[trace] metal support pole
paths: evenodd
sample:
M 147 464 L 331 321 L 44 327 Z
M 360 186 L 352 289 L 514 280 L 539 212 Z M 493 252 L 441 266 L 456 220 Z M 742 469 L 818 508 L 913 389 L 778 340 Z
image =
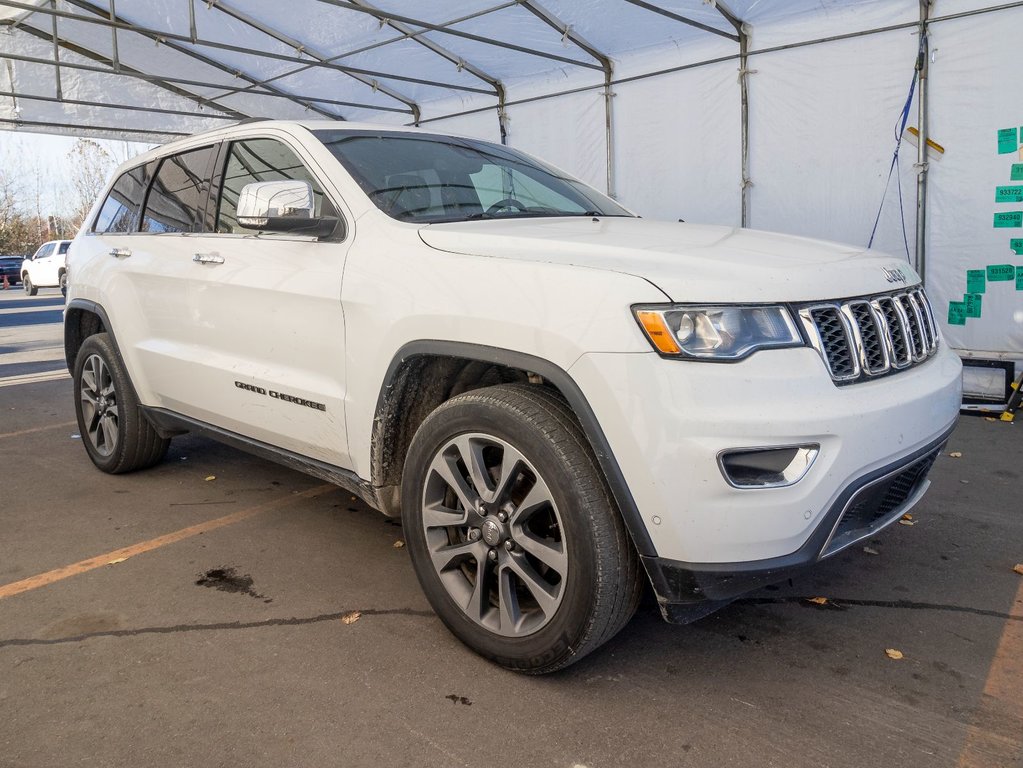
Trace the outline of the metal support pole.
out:
M 573 30 L 573 28 L 541 5 L 537 0 L 519 0 L 522 7 L 530 12 L 561 35 L 563 41 L 568 41 L 597 61 L 604 74 L 604 91 L 606 128 L 605 132 L 606 142 L 606 184 L 608 196 L 614 198 L 616 194 L 615 187 L 612 99 L 614 95 L 612 90 L 613 78 L 613 64 L 609 56 L 602 52 Z
M 740 77 L 741 163 L 742 186 L 741 191 L 741 226 L 747 228 L 750 224 L 749 197 L 749 189 L 752 184 L 750 176 L 748 79 L 749 79 L 748 56 L 748 47 L 749 37 L 740 24 L 738 29 L 740 50 Z
M 117 28 L 111 25 L 112 43 L 112 51 L 111 55 L 112 65 L 115 72 L 120 71 L 120 64 L 118 48 Z M 116 13 L 115 0 L 109 0 L 109 6 L 110 20 L 113 21 L 116 19 Z
M 713 4 L 717 11 L 735 28 L 739 45 L 739 73 L 738 80 L 740 88 L 741 157 L 741 227 L 748 227 L 750 223 L 749 189 L 752 185 L 750 174 L 748 81 L 750 72 L 749 67 L 749 29 L 744 23 L 722 0 L 719 0 Z
M 914 266 L 922 280 L 926 281 L 926 206 L 928 165 L 927 158 L 928 125 L 927 120 L 927 81 L 929 62 L 929 52 L 928 29 L 931 6 L 931 0 L 920 0 L 920 21 L 919 25 L 920 45 L 917 64 L 918 78 L 917 104 L 918 108 L 918 147 L 916 168 L 917 172 L 917 201 L 916 244 Z
M 615 187 L 616 179 L 615 172 L 613 104 L 614 93 L 612 89 L 613 69 L 609 59 L 605 72 L 605 79 L 604 94 L 606 126 L 605 130 L 606 140 L 606 184 L 608 196 L 614 199 L 618 196 Z
M 57 16 L 51 16 L 52 24 L 53 53 L 55 76 L 56 96 L 58 100 L 63 99 L 60 63 L 58 37 Z M 56 0 L 51 0 L 51 6 L 56 10 Z

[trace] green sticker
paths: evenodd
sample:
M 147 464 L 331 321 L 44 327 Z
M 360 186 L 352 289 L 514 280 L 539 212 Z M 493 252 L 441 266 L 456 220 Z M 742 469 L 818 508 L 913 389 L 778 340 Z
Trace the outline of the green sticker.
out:
M 967 293 L 972 294 L 981 294 L 985 293 L 986 285 L 986 271 L 982 269 L 977 270 L 967 270 L 966 274 L 967 278 Z
M 1010 249 L 1014 251 L 1018 255 L 1023 255 L 1023 238 L 1015 238 L 1010 240 Z
M 1010 281 L 1014 279 L 1015 273 L 1015 267 L 1010 264 L 1002 265 L 988 265 L 986 268 L 986 279 L 991 282 L 1002 281 Z
M 1015 211 L 1004 213 L 995 213 L 993 223 L 994 228 L 1019 228 L 1023 227 L 1023 211 Z
M 1016 270 L 1016 274 L 1015 285 L 1017 291 L 1023 291 L 1023 266 L 1017 266 Z
M 966 306 L 964 302 L 960 302 L 950 301 L 948 312 L 948 325 L 966 325 Z
M 995 192 L 995 202 L 1023 202 L 1023 186 L 997 186 Z
M 982 296 L 978 294 L 964 294 L 965 313 L 967 318 L 977 318 L 981 317 L 982 301 Z
M 1011 165 L 1011 170 L 1010 181 L 1023 181 L 1023 163 L 1015 163 Z
M 1011 128 L 1001 129 L 997 131 L 998 150 L 998 154 L 1006 154 L 1015 152 L 1018 148 L 1018 137 L 1017 128 Z

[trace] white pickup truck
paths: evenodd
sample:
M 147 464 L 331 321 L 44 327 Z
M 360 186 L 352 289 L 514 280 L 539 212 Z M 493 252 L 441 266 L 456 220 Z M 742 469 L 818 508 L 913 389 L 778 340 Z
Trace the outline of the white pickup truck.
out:
M 761 585 L 786 578 L 893 523 L 925 493 L 930 466 L 956 422 L 961 397 L 959 360 L 944 343 L 917 274 L 900 259 L 859 248 L 757 231 L 644 220 L 576 179 L 509 147 L 422 131 L 337 123 L 254 121 L 187 138 L 144 154 L 118 169 L 71 248 L 65 340 L 83 443 L 96 467 L 115 474 L 159 463 L 173 435 L 197 431 L 331 480 L 388 515 L 401 516 L 413 566 L 437 615 L 468 646 L 505 667 L 535 674 L 559 669 L 598 647 L 628 622 L 649 583 L 668 621 L 690 621 Z

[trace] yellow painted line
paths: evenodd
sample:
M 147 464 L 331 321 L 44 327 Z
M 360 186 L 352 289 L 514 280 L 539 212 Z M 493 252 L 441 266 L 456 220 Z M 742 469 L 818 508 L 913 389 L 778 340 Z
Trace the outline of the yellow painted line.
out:
M 68 371 L 63 370 L 34 373 L 0 378 L 0 387 L 5 387 L 26 384 L 39 383 L 63 379 L 70 379 L 71 377 Z
M 981 700 L 957 763 L 957 768 L 990 768 L 996 765 L 1023 765 L 1023 654 L 1023 622 L 1007 620 L 991 664 Z M 997 733 L 981 724 L 1007 722 L 1014 722 L 1015 726 L 1007 729 L 1009 733 Z M 1023 582 L 1014 598 L 1013 606 L 1023 604 Z
M 128 558 L 214 530 L 237 523 L 267 511 L 281 509 L 297 502 L 315 497 L 336 489 L 335 485 L 325 484 L 299 493 L 284 497 L 222 517 L 187 527 L 165 535 L 125 547 L 15 582 L 0 586 L 0 600 L 28 591 L 49 585 L 67 578 L 109 565 L 122 562 Z
M 69 421 L 41 427 L 32 428 L 8 433 L 0 433 L 0 439 L 18 437 L 50 430 L 60 428 L 77 427 L 77 422 L 73 421 Z

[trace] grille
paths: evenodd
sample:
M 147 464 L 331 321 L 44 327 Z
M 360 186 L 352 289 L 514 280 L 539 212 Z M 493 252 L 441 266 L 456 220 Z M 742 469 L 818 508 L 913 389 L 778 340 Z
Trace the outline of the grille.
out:
M 824 554 L 832 554 L 882 527 L 893 519 L 925 479 L 938 454 L 936 449 L 898 472 L 869 485 L 859 491 L 851 500 L 837 526 Z
M 937 350 L 937 336 L 929 304 L 922 290 L 916 288 L 906 291 L 805 306 L 799 309 L 799 315 L 812 344 L 822 356 L 835 383 L 841 385 L 854 383 L 903 370 L 925 361 Z

